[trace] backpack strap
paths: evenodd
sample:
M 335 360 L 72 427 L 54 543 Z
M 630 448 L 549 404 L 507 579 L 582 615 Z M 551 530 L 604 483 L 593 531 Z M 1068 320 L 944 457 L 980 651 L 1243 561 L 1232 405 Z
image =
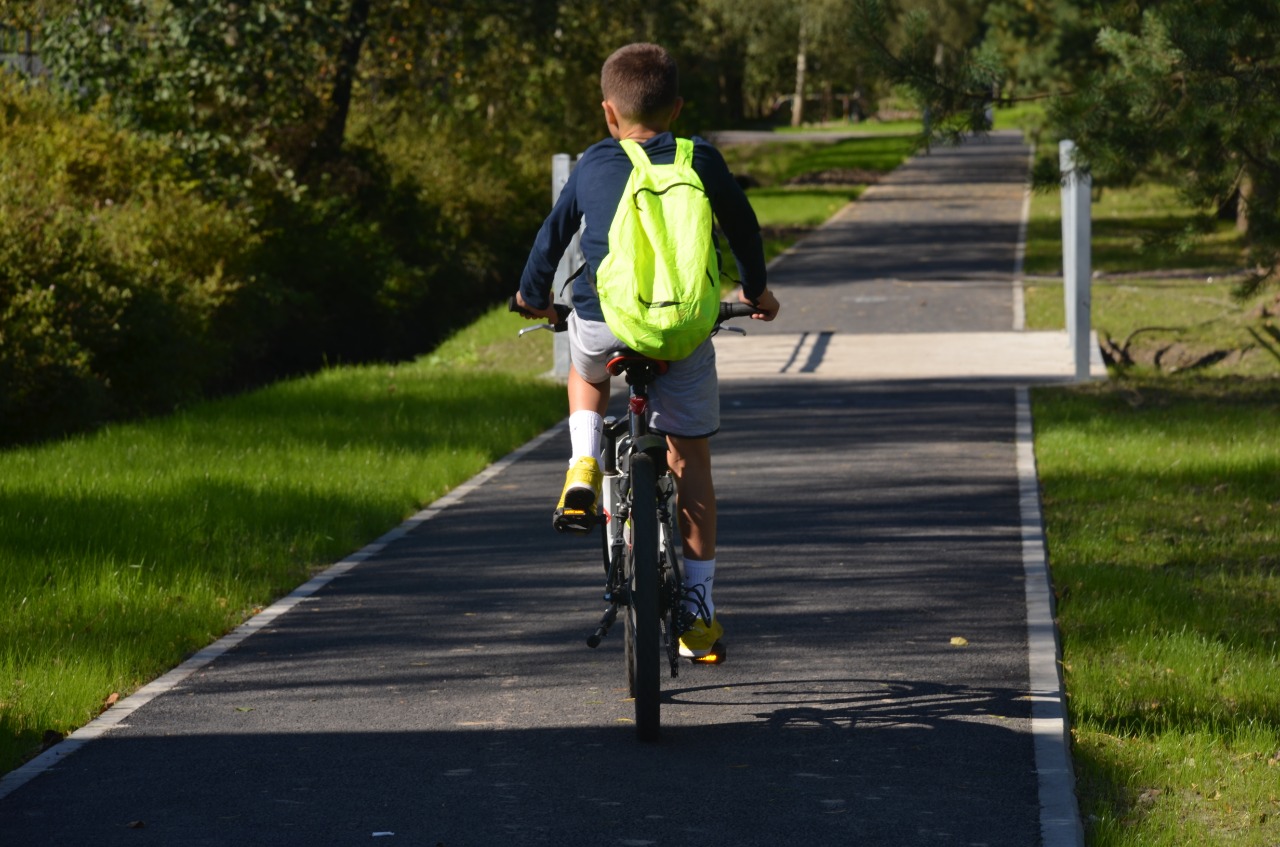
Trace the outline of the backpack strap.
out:
M 677 149 L 674 163 L 677 167 L 688 168 L 692 169 L 693 161 L 693 143 L 691 139 L 683 138 L 676 138 Z
M 634 167 L 639 168 L 647 167 L 651 162 L 640 144 L 630 139 L 620 139 L 619 143 L 630 159 Z
M 651 161 L 640 144 L 630 139 L 620 139 L 619 143 L 632 162 L 634 167 L 640 168 L 649 165 Z M 675 138 L 677 146 L 674 163 L 677 167 L 692 168 L 693 160 L 693 143 L 691 139 L 683 138 Z

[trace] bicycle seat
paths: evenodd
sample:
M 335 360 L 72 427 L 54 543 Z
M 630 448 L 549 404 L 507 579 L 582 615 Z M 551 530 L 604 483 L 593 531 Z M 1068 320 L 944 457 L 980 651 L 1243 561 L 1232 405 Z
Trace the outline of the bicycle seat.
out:
M 613 376 L 618 376 L 637 366 L 649 366 L 655 376 L 661 376 L 669 370 L 669 362 L 653 359 L 628 349 L 620 349 L 612 354 L 606 365 L 607 372 Z

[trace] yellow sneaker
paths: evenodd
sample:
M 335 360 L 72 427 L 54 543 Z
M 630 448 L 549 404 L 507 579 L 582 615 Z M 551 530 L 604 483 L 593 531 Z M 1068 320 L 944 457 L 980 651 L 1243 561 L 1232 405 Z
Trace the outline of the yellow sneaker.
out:
M 581 534 L 588 534 L 596 524 L 602 477 L 598 462 L 592 457 L 582 457 L 575 461 L 566 474 L 565 485 L 559 502 L 554 512 L 553 525 L 557 531 Z
M 724 633 L 723 628 L 714 615 L 710 624 L 700 617 L 695 618 L 692 623 L 679 640 L 679 653 L 682 657 L 694 659 L 702 659 L 711 655 L 715 646 Z

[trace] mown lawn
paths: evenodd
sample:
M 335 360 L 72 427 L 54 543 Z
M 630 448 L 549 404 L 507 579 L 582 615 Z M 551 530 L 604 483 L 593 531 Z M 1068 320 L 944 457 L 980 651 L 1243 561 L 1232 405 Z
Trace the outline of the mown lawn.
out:
M 1080 798 L 1091 845 L 1274 845 L 1280 842 L 1280 381 L 1148 378 L 1073 389 L 1046 389 L 1035 392 L 1036 447 L 1052 573 L 1057 593 Z
M 1037 454 L 1051 567 L 1056 590 L 1081 807 L 1090 847 L 1169 845 L 1280 845 L 1280 346 L 1274 321 L 1265 310 L 1276 290 L 1244 303 L 1234 297 L 1240 238 L 1229 223 L 1209 223 L 1164 186 L 1103 191 L 1094 209 L 1094 267 L 1103 274 L 1092 282 L 1092 319 L 1099 334 L 1134 359 L 1113 367 L 1108 383 L 1036 390 L 1033 395 Z M 1029 273 L 1060 274 L 1058 195 L 1051 193 L 1034 199 L 1028 246 Z M 1028 328 L 1062 327 L 1061 281 L 1032 278 L 1026 290 Z

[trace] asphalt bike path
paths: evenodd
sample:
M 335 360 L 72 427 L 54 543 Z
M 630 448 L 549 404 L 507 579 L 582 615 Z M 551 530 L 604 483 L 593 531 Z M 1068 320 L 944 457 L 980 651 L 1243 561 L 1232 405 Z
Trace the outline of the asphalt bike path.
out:
M 954 237 L 945 214 L 915 232 L 920 244 L 857 240 L 860 227 L 829 226 L 774 267 L 773 276 L 790 321 L 719 341 L 725 426 L 714 442 L 722 540 L 715 598 L 727 630 L 728 662 L 717 667 L 682 664 L 678 679 L 663 678 L 662 742 L 636 742 L 623 660 L 621 623 L 596 651 L 584 645 L 602 610 L 598 539 L 557 536 L 549 523 L 567 459 L 567 432 L 553 431 L 359 555 L 244 631 L 228 650 L 179 674 L 88 744 L 71 738 L 45 756 L 46 769 L 0 785 L 0 842 L 6 845 L 335 845 L 376 843 L 426 845 L 655 845 L 682 844 L 1033 845 L 1042 843 L 1044 793 L 1033 735 L 1024 541 L 1017 456 L 1017 380 L 922 372 L 904 379 L 862 378 L 838 340 L 888 323 L 908 301 L 872 300 L 910 276 L 893 268 L 893 254 L 921 254 Z M 971 209 L 966 226 L 1017 215 L 1027 158 L 1020 142 L 996 140 L 915 158 L 876 193 L 927 191 L 968 182 L 992 207 Z M 990 275 L 977 244 L 963 274 L 930 271 L 915 281 L 937 283 L 938 332 L 985 331 L 990 310 L 1010 314 L 1017 223 L 989 227 Z M 812 259 L 810 248 L 848 263 L 840 272 Z M 762 341 L 781 358 L 747 355 Z M 983 174 L 1016 191 L 992 191 Z

